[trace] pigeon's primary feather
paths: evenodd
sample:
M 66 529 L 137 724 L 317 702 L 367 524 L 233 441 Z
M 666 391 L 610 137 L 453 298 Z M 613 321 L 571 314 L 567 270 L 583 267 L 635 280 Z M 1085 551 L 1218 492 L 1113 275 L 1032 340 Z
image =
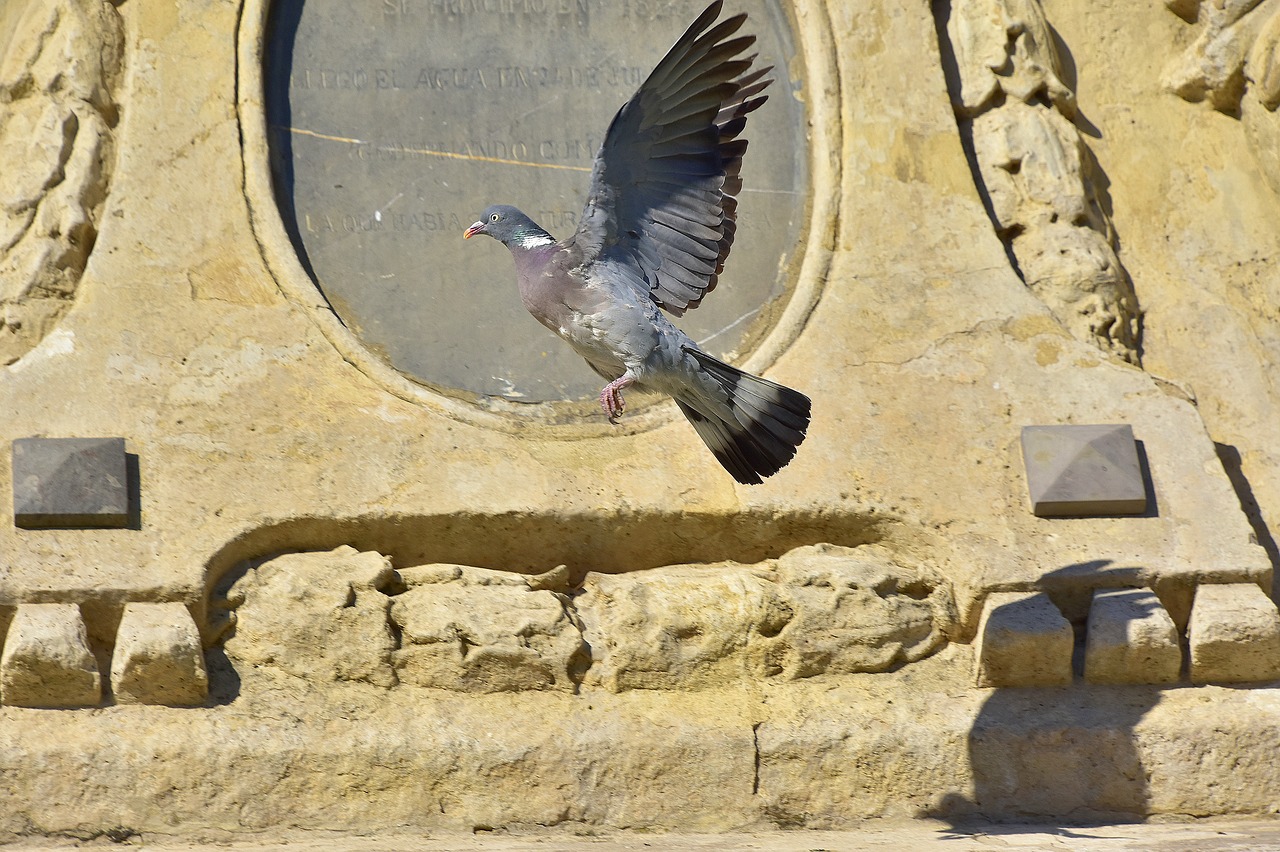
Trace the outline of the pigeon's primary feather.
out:
M 622 389 L 635 384 L 669 394 L 725 469 L 739 482 L 755 484 L 787 465 L 805 436 L 810 417 L 810 400 L 802 393 L 737 369 L 706 354 L 658 309 L 678 316 L 697 305 L 717 284 L 734 241 L 741 163 L 748 142 L 740 137 L 749 114 L 765 102 L 769 68 L 751 70 L 755 55 L 744 56 L 756 38 L 736 35 L 747 18 L 742 13 L 717 22 L 723 4 L 718 0 L 702 12 L 613 119 L 594 164 L 588 198 L 576 233 L 559 242 L 515 207 L 491 205 L 463 236 L 486 234 L 506 244 L 514 257 L 521 300 L 535 318 L 569 343 L 609 383 L 600 394 L 601 407 L 612 422 L 623 412 Z

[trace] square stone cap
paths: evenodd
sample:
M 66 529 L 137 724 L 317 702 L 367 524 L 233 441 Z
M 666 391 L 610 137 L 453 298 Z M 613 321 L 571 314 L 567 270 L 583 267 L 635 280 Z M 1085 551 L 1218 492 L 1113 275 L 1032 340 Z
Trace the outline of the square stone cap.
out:
M 1132 428 L 1129 424 L 1108 425 L 1060 425 L 1023 427 L 1021 441 L 1030 499 L 1034 515 L 1042 517 L 1072 517 L 1143 514 L 1147 509 L 1148 499 Z
M 129 491 L 127 481 L 127 464 L 124 438 L 54 438 L 30 437 L 13 440 L 12 449 L 14 524 L 23 528 L 126 527 L 129 515 Z

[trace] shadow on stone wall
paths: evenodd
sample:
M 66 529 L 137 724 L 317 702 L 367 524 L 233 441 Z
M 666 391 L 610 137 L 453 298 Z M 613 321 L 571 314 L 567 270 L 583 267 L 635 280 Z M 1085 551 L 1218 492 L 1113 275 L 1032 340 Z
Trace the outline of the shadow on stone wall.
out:
M 1273 600 L 1280 600 L 1280 548 L 1267 524 L 1257 499 L 1243 470 L 1243 460 L 1239 451 L 1235 446 L 1214 442 L 1215 450 L 1227 476 L 1233 487 L 1239 500 L 1241 508 L 1248 520 L 1257 542 L 1266 552 L 1273 570 L 1271 594 Z
M 1141 590 L 1140 568 L 1114 566 L 1107 560 L 1093 560 L 1048 572 L 1037 585 L 1071 626 L 1056 661 L 1060 686 L 996 687 L 983 702 L 968 735 L 967 751 L 972 774 L 973 799 L 951 793 L 941 804 L 936 815 L 959 821 L 969 818 L 1058 821 L 1067 824 L 1136 819 L 1149 815 L 1148 773 L 1142 762 L 1137 729 L 1144 715 L 1159 702 L 1163 684 L 1097 682 L 1143 676 L 1174 681 L 1185 674 L 1181 650 L 1173 645 L 1163 649 L 1166 653 L 1140 673 L 1122 665 L 1147 649 L 1133 649 L 1134 626 L 1163 608 L 1154 595 L 1147 594 L 1127 603 L 1129 626 L 1120 625 L 1119 636 L 1105 636 L 1105 625 L 1091 622 L 1091 611 L 1098 606 L 1096 594 L 1130 594 Z M 1050 680 L 1055 677 L 1047 659 L 1039 674 Z M 1027 600 L 1004 605 L 1014 608 Z M 1098 632 L 1091 642 L 1088 631 Z
M 1192 590 L 1164 589 L 1161 598 L 1143 585 L 1141 568 L 1095 560 L 1069 565 L 1047 573 L 1036 585 L 1040 591 L 994 595 L 987 602 L 975 650 L 978 685 L 994 686 L 977 711 L 966 742 L 972 782 L 971 794 L 950 793 L 930 815 L 960 823 L 972 818 L 1073 824 L 1146 818 L 1153 810 L 1149 788 L 1150 768 L 1143 764 L 1142 719 L 1159 703 L 1164 692 L 1187 682 L 1189 656 L 1185 631 Z
M 1151 813 L 1147 768 L 1143 765 L 1137 729 L 1143 717 L 1160 701 L 1161 687 L 1154 685 L 1097 686 L 1077 684 L 1053 688 L 1007 688 L 994 690 L 979 711 L 969 735 L 968 750 L 973 776 L 973 799 L 954 793 L 943 799 L 931 816 L 960 824 L 972 819 L 1041 820 L 1064 824 L 1139 819 Z
M 727 515 L 684 511 L 553 514 L 542 512 L 477 513 L 411 516 L 389 514 L 356 518 L 300 517 L 261 525 L 234 538 L 207 560 L 205 580 L 206 596 L 232 571 L 250 561 L 293 552 L 330 550 L 344 545 L 389 556 L 395 568 L 436 563 L 451 563 L 535 575 L 564 564 L 575 583 L 589 572 L 622 573 L 675 564 L 723 562 L 753 563 L 777 557 L 797 547 L 821 543 L 854 548 L 884 540 L 886 527 L 898 519 L 889 516 L 840 514 L 820 511 L 777 513 L 767 509 L 747 510 Z
M 263 76 L 264 94 L 264 107 L 271 123 L 268 130 L 273 143 L 269 146 L 271 173 L 282 222 L 304 270 L 314 281 L 315 273 L 299 229 L 294 193 L 295 186 L 291 107 L 288 91 L 293 79 L 293 49 L 304 3 L 274 3 L 268 25 L 267 42 L 278 44 L 281 49 L 269 51 L 265 55 L 266 68 Z

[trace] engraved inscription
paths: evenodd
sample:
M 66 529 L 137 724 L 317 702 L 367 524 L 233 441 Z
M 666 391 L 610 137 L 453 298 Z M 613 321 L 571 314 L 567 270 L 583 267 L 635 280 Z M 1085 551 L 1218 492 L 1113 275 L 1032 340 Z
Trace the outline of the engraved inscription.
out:
M 625 87 L 630 95 L 643 81 L 648 70 L 635 66 L 608 65 L 600 66 L 543 66 L 434 67 L 408 68 L 305 68 L 295 71 L 290 78 L 291 87 L 305 89 L 342 90 L 370 90 L 523 89 L 541 87 L 580 88 Z
M 274 5 L 266 58 L 266 104 L 277 199 L 304 265 L 342 321 L 395 368 L 427 384 L 524 401 L 580 399 L 597 393 L 599 378 L 525 313 L 516 294 L 510 257 L 497 243 L 461 240 L 462 232 L 489 202 L 517 204 L 558 238 L 576 229 L 595 156 L 611 118 L 706 2 L 700 0 L 307 0 Z M 787 18 L 776 0 L 742 0 L 729 5 L 749 13 L 762 64 L 776 66 L 770 100 L 749 123 L 738 238 L 721 284 L 705 304 L 679 323 L 716 355 L 744 354 L 761 338 L 770 312 L 785 296 L 801 237 L 807 171 L 805 125 L 798 83 L 786 77 L 799 68 Z

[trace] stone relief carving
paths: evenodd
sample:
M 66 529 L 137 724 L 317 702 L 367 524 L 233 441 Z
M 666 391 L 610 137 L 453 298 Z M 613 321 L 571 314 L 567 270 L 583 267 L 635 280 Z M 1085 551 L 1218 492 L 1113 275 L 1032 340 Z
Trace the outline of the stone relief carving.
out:
M 223 623 L 223 630 L 234 628 L 234 636 L 226 641 L 227 653 L 243 667 L 267 667 L 318 682 L 362 682 L 386 688 L 398 683 L 389 659 L 396 644 L 388 616 L 392 599 L 385 593 L 399 591 L 399 579 L 385 558 L 375 553 L 360 553 L 346 547 L 330 554 L 289 554 L 250 568 L 231 588 L 224 600 L 232 616 Z
M 949 582 L 877 544 L 851 548 L 826 544 L 801 547 L 764 562 L 677 565 L 618 575 L 589 573 L 575 586 L 564 566 L 537 576 L 452 564 L 432 564 L 395 570 L 387 556 L 348 547 L 261 559 L 226 577 L 206 643 L 212 643 L 210 663 L 188 606 L 180 602 L 127 602 L 104 624 L 102 602 L 87 602 L 100 621 L 90 630 L 80 604 L 26 602 L 0 609 L 0 705 L 45 708 L 99 707 L 106 703 L 201 707 L 235 698 L 238 692 L 212 682 L 230 668 L 256 694 L 262 677 L 291 681 L 308 694 L 341 685 L 385 690 L 411 685 L 468 694 L 653 690 L 690 691 L 894 670 L 928 657 L 954 638 L 959 623 Z M 1086 616 L 1083 679 L 1097 683 L 1177 683 L 1181 680 L 1183 642 L 1189 647 L 1191 683 L 1268 681 L 1280 674 L 1280 615 L 1264 592 L 1253 583 L 1200 585 L 1187 625 L 1178 628 L 1156 594 L 1147 588 L 1097 588 Z M 995 592 L 986 599 L 974 644 L 975 682 L 980 687 L 1069 686 L 1075 679 L 1073 626 L 1044 591 Z
M 1167 90 L 1190 102 L 1205 102 L 1222 113 L 1241 118 L 1254 154 L 1272 189 L 1280 193 L 1280 117 L 1276 113 L 1280 101 L 1280 3 L 1275 0 L 1236 0 L 1207 3 L 1202 0 L 1166 0 L 1165 7 L 1199 30 L 1192 44 L 1165 66 L 1161 82 Z
M 1280 4 L 1272 0 L 1234 0 L 1206 3 L 1201 0 L 1165 0 L 1166 7 L 1189 23 L 1198 26 L 1199 32 L 1190 46 L 1167 64 L 1162 79 L 1163 86 L 1191 103 L 1205 101 L 1221 112 L 1238 116 L 1246 90 L 1267 109 L 1273 111 L 1280 105 L 1280 68 L 1277 64 L 1276 52 L 1280 39 Z
M 529 690 L 575 690 L 590 656 L 579 621 L 566 594 L 531 587 L 524 575 L 453 565 L 430 565 L 399 572 L 408 589 L 394 598 L 389 615 L 402 636 L 400 646 L 391 656 L 399 682 L 466 692 L 509 692 Z
M 795 680 L 819 675 L 885 671 L 922 659 L 942 646 L 956 621 L 949 585 L 926 569 L 898 564 L 887 550 L 874 545 L 857 548 L 817 545 L 794 549 L 779 558 L 752 566 L 680 566 L 624 575 L 589 575 L 576 605 L 591 640 L 595 665 L 589 675 L 614 693 L 633 688 L 685 689 L 728 685 L 743 679 Z
M 683 564 L 621 574 L 588 573 L 575 584 L 564 566 L 538 576 L 453 564 L 430 564 L 395 570 L 386 556 L 349 547 L 279 556 L 227 577 L 221 643 L 227 659 L 252 692 L 254 677 L 282 677 L 318 690 L 340 682 L 384 689 L 412 686 L 466 693 L 695 691 L 894 670 L 935 654 L 961 631 L 950 584 L 934 571 L 880 545 L 849 546 L 807 545 L 758 563 Z M 980 687 L 1066 686 L 1078 679 L 1110 683 L 1177 683 L 1180 679 L 1183 640 L 1196 658 L 1230 661 L 1191 668 L 1192 681 L 1242 682 L 1276 677 L 1280 616 L 1256 585 L 1201 586 L 1189 626 L 1178 627 L 1152 590 L 1138 587 L 1095 588 L 1080 626 L 1087 641 L 1083 672 L 1075 672 L 1076 629 L 1046 592 L 1033 589 L 994 593 L 987 598 L 974 641 L 975 683 Z M 1201 598 L 1250 601 L 1231 614 L 1211 609 Z
M 1072 333 L 1127 361 L 1137 364 L 1140 314 L 1132 283 L 1116 252 L 1117 239 L 1100 190 L 1106 184 L 1089 149 L 1073 122 L 1077 113 L 1075 97 L 1064 76 L 1051 29 L 1037 0 L 952 0 L 944 32 L 956 65 L 952 101 L 963 134 L 968 137 L 980 182 L 987 192 L 993 221 L 1024 281 Z
M 114 157 L 113 129 L 119 117 L 114 93 L 122 70 L 123 30 L 118 13 L 106 0 L 60 0 L 56 2 L 18 1 L 0 11 L 0 28 L 12 33 L 0 60 L 0 156 L 8 165 L 0 175 L 0 364 L 12 363 L 38 343 L 70 305 L 96 238 Z
M 230 586 L 224 603 L 233 610 L 224 645 L 227 658 L 239 671 L 270 669 L 320 684 L 346 680 L 386 688 L 402 684 L 476 693 L 603 688 L 616 693 L 632 689 L 700 689 L 756 680 L 791 680 L 822 675 L 885 671 L 919 660 L 941 648 L 956 622 L 950 586 L 926 569 L 896 564 L 887 550 L 819 545 L 798 548 L 777 559 L 754 564 L 678 565 L 621 575 L 588 574 L 580 587 L 570 588 L 565 568 L 535 577 L 463 565 L 435 564 L 393 570 L 387 557 L 346 547 L 331 552 L 290 554 L 250 568 Z

